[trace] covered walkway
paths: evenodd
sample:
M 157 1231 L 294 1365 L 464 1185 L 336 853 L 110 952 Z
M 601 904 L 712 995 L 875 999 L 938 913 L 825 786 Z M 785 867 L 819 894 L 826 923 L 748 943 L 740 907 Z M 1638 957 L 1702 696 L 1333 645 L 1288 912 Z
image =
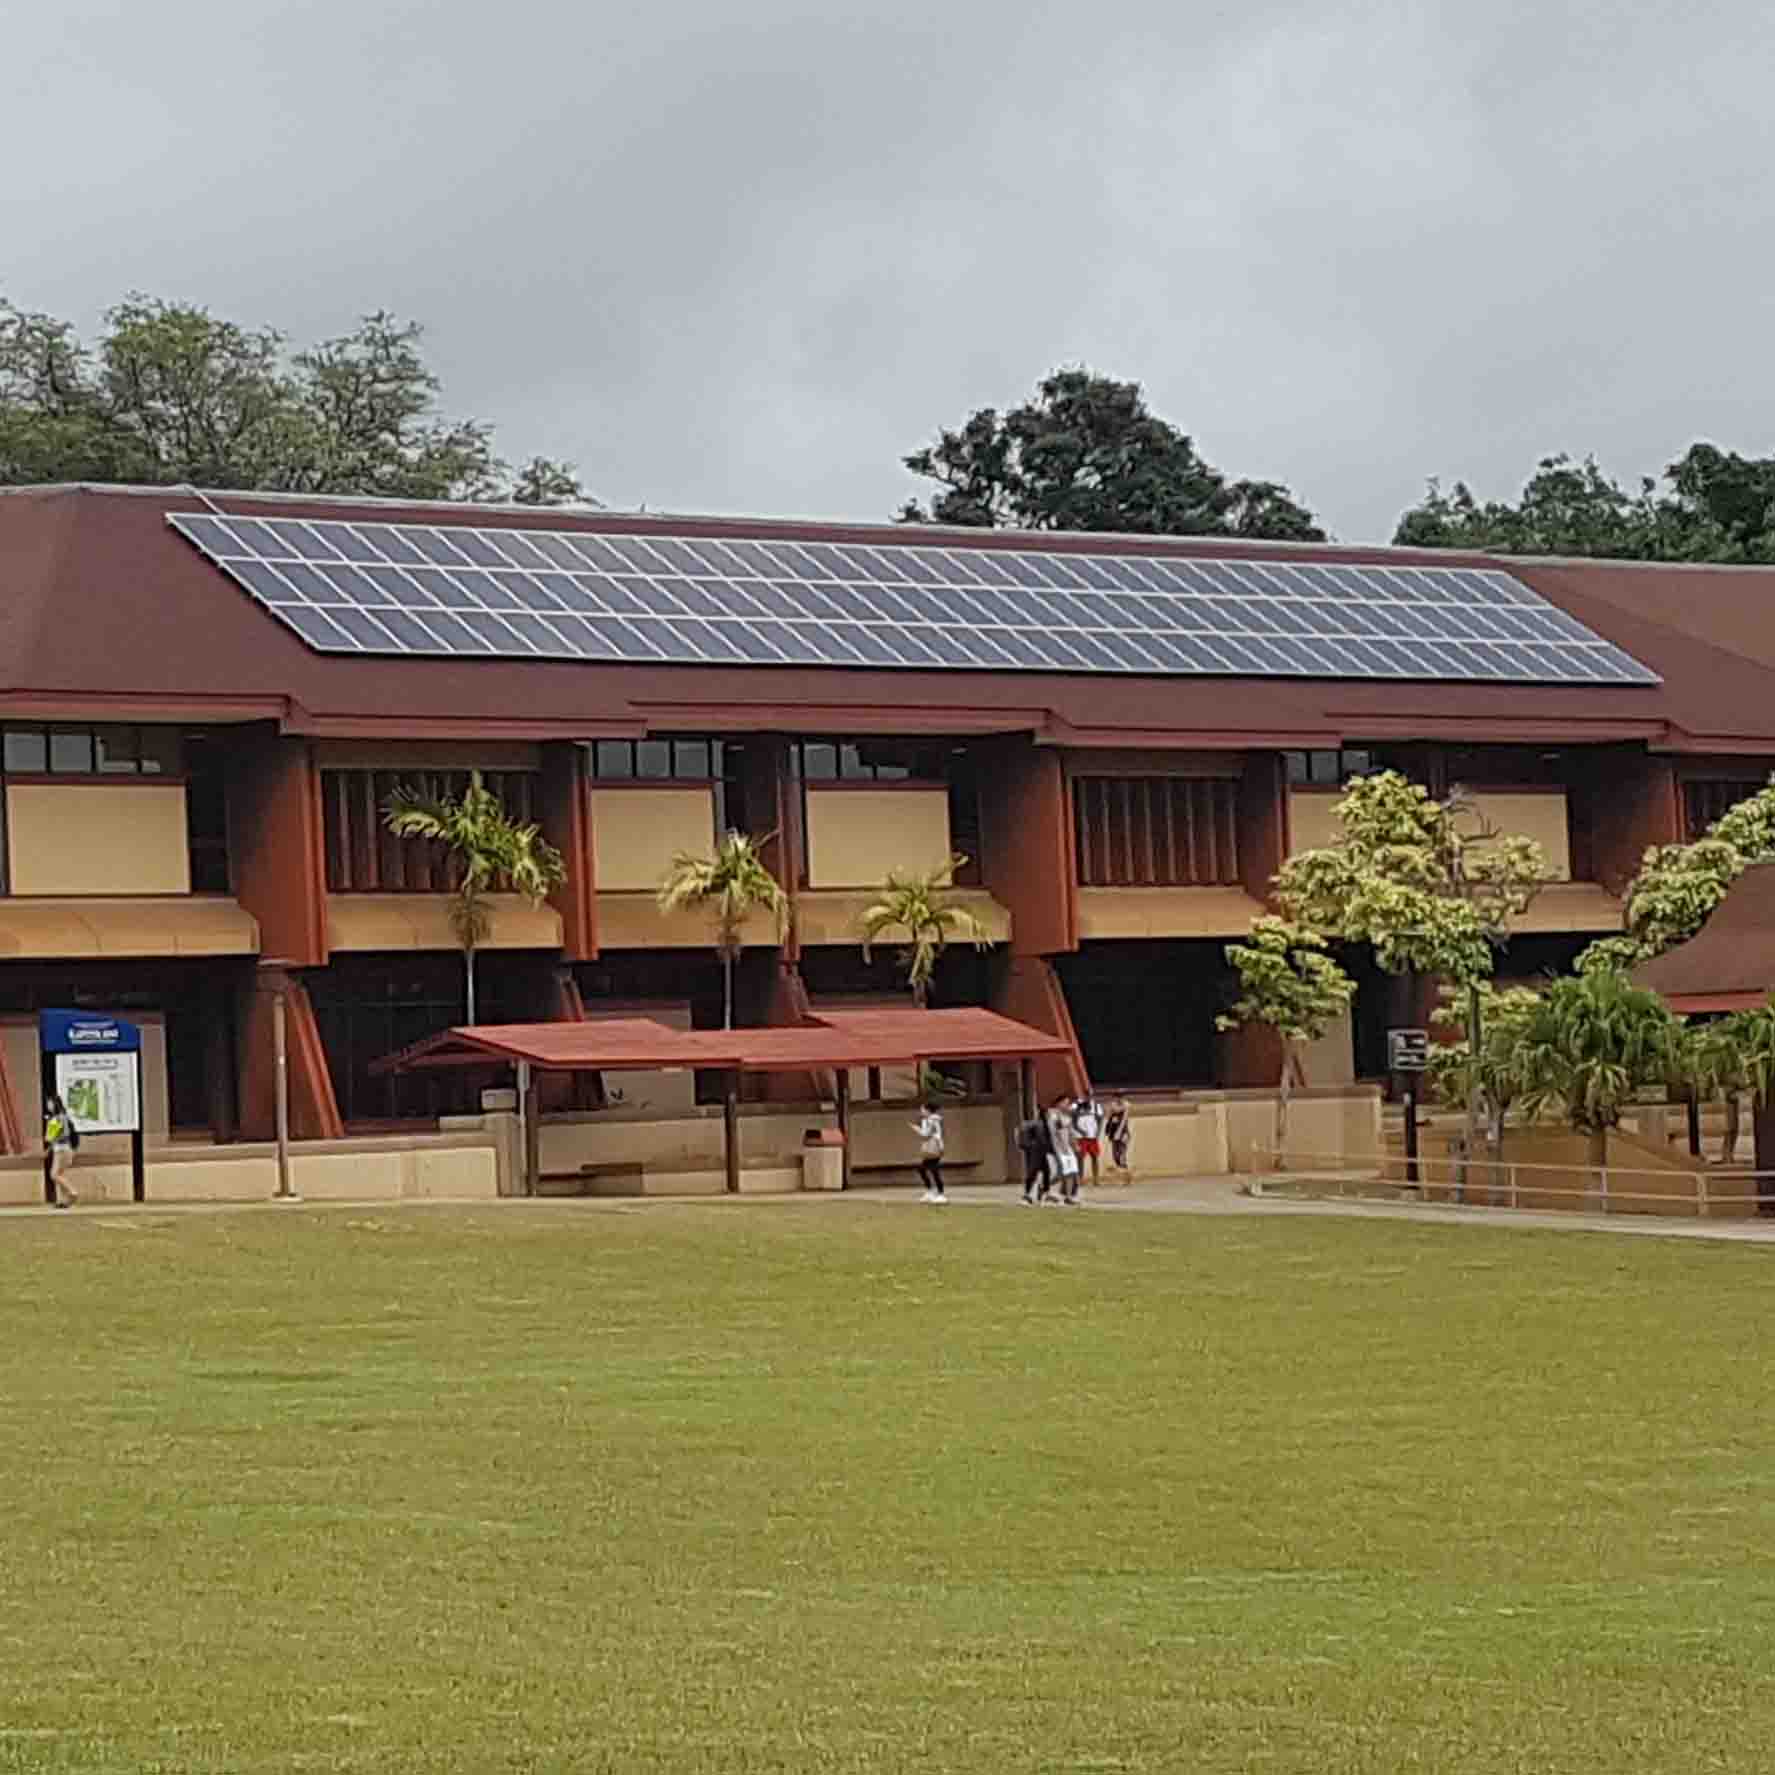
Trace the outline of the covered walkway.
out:
M 646 1018 L 455 1027 L 376 1062 L 377 1071 L 506 1063 L 514 1068 L 524 1133 L 524 1193 L 535 1194 L 539 1174 L 537 1078 L 547 1072 L 709 1070 L 723 1074 L 724 1158 L 728 1191 L 739 1191 L 738 1086 L 742 1073 L 832 1071 L 845 1186 L 850 1186 L 849 1074 L 852 1069 L 948 1061 L 1019 1063 L 1023 1111 L 1033 1112 L 1033 1062 L 1037 1057 L 1071 1052 L 1067 1040 L 980 1008 L 826 1010 L 803 1024 L 710 1031 L 678 1031 Z

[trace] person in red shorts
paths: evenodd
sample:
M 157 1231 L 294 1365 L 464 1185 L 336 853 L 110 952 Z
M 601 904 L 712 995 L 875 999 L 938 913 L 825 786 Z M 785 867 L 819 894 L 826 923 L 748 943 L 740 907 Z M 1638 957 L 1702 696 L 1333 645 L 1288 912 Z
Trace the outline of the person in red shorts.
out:
M 1085 1164 L 1089 1162 L 1092 1186 L 1101 1186 L 1101 1138 L 1104 1118 L 1101 1104 L 1088 1092 L 1074 1103 L 1072 1114 L 1076 1150 L 1082 1175 Z

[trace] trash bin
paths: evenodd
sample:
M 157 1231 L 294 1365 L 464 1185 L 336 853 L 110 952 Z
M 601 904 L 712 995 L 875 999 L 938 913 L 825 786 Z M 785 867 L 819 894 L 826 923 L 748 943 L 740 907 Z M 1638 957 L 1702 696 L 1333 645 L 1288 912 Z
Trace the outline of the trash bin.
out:
M 809 1191 L 839 1191 L 844 1187 L 843 1167 L 845 1142 L 843 1134 L 835 1128 L 810 1128 L 803 1133 L 802 1188 Z

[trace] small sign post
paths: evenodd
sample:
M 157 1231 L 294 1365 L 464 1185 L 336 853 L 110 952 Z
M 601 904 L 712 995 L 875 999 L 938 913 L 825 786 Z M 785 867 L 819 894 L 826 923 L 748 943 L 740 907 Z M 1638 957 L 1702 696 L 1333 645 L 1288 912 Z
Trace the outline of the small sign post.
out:
M 81 1135 L 126 1132 L 131 1136 L 132 1196 L 137 1203 L 145 1200 L 145 1163 L 142 1108 L 141 1037 L 139 1027 L 122 1018 L 102 1013 L 52 1010 L 40 1013 L 40 1046 L 56 1091 L 67 1108 L 72 1123 Z
M 1406 1181 L 1413 1186 L 1419 1184 L 1417 1103 L 1419 1075 L 1427 1069 L 1429 1054 L 1429 1033 L 1423 1028 L 1395 1028 L 1387 1030 L 1388 1069 L 1396 1076 L 1403 1095 Z

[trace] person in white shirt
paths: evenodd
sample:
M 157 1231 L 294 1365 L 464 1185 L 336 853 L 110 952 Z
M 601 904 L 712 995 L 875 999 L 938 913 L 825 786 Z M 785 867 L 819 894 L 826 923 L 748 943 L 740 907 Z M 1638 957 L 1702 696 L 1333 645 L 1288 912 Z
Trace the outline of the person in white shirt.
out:
M 1103 1124 L 1103 1108 L 1093 1095 L 1088 1093 L 1075 1102 L 1072 1113 L 1073 1126 L 1076 1138 L 1076 1147 L 1081 1173 L 1085 1160 L 1090 1160 L 1092 1186 L 1101 1186 L 1101 1135 Z
M 941 1164 L 945 1148 L 942 1116 L 935 1103 L 927 1103 L 919 1119 L 911 1125 L 921 1141 L 921 1156 L 918 1168 L 921 1179 L 925 1184 L 924 1202 L 945 1204 L 947 1200 L 941 1169 Z

